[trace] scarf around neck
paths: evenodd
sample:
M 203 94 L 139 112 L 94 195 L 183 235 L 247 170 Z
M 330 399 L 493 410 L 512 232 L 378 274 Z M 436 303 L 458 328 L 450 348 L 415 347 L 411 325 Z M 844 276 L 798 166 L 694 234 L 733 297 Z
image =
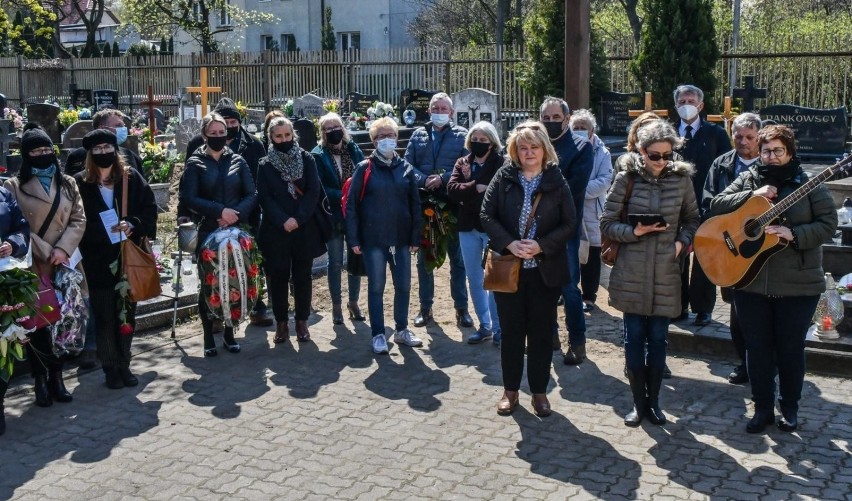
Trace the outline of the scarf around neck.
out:
M 51 183 L 52 179 L 55 175 L 56 171 L 56 166 L 55 164 L 43 169 L 32 167 L 32 172 L 35 177 L 37 177 L 40 183 L 44 188 L 46 193 L 49 193 Z
M 354 172 L 355 166 L 346 142 L 341 141 L 340 145 L 327 145 L 330 153 L 334 156 L 340 156 L 341 183 L 343 182 L 351 177 L 353 172 Z
M 294 181 L 303 178 L 304 168 L 301 148 L 296 144 L 286 153 L 282 153 L 276 150 L 273 144 L 270 144 L 267 151 L 269 161 L 273 167 L 277 170 L 282 180 L 288 183 L 288 192 L 295 198 L 297 198 Z

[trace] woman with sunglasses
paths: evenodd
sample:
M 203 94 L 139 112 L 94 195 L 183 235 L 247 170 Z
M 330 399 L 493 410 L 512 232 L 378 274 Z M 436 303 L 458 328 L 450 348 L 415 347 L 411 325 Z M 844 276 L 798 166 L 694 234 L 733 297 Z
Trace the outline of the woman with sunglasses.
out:
M 691 243 L 699 222 L 699 215 L 691 178 L 695 168 L 689 163 L 673 160 L 673 150 L 683 142 L 669 123 L 655 119 L 637 130 L 638 153 L 624 154 L 618 161 L 619 170 L 607 199 L 601 221 L 601 234 L 620 243 L 618 258 L 611 272 L 609 288 L 609 304 L 623 312 L 626 368 L 634 405 L 624 421 L 627 426 L 638 426 L 646 414 L 654 425 L 663 425 L 666 421 L 658 400 L 664 371 L 669 320 L 681 311 L 679 254 Z M 660 216 L 665 222 L 631 224 L 621 219 L 622 209 L 627 214 L 652 214 Z
M 765 233 L 779 236 L 787 245 L 784 249 L 772 255 L 750 284 L 734 291 L 734 302 L 746 345 L 746 358 L 755 412 L 745 429 L 750 433 L 759 433 L 775 420 L 775 374 L 778 373 L 780 418 L 776 427 L 789 433 L 798 429 L 797 413 L 803 385 L 805 365 L 805 339 L 821 293 L 825 290 L 821 245 L 833 236 L 838 222 L 831 196 L 823 184 L 784 212 L 781 222 L 766 226 Z M 809 180 L 802 170 L 796 152 L 794 133 L 789 127 L 771 124 L 758 132 L 760 159 L 711 201 L 710 216 L 733 211 L 753 196 L 761 196 L 777 203 Z

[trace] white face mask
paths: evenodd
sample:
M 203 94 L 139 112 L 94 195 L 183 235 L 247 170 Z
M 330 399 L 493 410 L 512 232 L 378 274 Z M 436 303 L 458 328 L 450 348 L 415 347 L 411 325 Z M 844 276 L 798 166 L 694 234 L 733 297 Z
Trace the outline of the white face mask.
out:
M 383 156 L 387 158 L 391 158 L 392 157 L 397 144 L 397 140 L 392 138 L 387 138 L 378 140 L 376 146 L 377 151 Z
M 679 107 L 677 109 L 679 115 L 683 120 L 688 122 L 695 118 L 698 113 L 698 108 L 693 105 L 687 104 Z
M 442 114 L 435 113 L 431 114 L 431 123 L 438 127 L 442 127 L 448 124 L 450 120 L 449 114 Z

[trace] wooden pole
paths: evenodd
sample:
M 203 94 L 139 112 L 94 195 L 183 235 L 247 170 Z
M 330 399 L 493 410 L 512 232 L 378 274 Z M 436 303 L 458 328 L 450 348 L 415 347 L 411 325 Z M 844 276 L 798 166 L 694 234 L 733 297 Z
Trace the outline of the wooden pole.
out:
M 565 0 L 565 52 L 564 56 L 565 70 L 565 99 L 571 108 L 588 108 L 589 104 L 590 69 L 590 0 Z
M 154 113 L 154 103 L 153 86 L 149 84 L 147 89 L 148 97 L 148 109 L 149 129 L 151 133 L 150 138 L 150 144 L 154 146 L 155 142 L 154 136 L 157 132 L 156 119 Z

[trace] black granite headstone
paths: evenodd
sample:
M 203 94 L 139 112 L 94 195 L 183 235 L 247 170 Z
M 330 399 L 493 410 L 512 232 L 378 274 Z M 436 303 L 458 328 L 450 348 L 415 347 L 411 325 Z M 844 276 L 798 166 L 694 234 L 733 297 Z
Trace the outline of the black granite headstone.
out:
M 39 124 L 47 133 L 54 143 L 59 143 L 61 137 L 58 119 L 60 111 L 60 107 L 56 105 L 44 103 L 40 103 L 27 106 L 27 121 Z
M 429 121 L 429 103 L 431 99 L 438 91 L 429 91 L 417 89 L 406 89 L 401 92 L 399 110 L 405 110 L 410 109 L 414 110 L 416 115 L 414 125 L 421 125 Z
M 94 90 L 94 102 L 96 110 L 109 109 L 118 109 L 119 94 L 117 90 L 107 89 Z
M 0 113 L 2 113 L 2 110 L 7 107 L 7 100 L 6 96 L 1 93 L 0 94 Z
M 641 109 L 642 105 L 642 94 L 637 93 L 635 94 L 611 92 L 605 92 L 601 94 L 601 114 L 599 122 L 600 129 L 597 133 L 601 136 L 627 136 L 628 130 L 633 120 L 628 114 L 629 110 L 634 109 Z
M 379 100 L 378 95 L 372 94 L 363 94 L 355 92 L 350 92 L 345 97 L 342 104 L 342 110 L 344 114 L 349 114 L 353 112 L 360 114 L 366 114 L 368 109 L 372 106 L 372 103 Z
M 71 94 L 71 99 L 73 107 L 91 107 L 94 103 L 93 98 L 93 94 L 91 89 L 74 89 Z
M 846 138 L 849 134 L 848 125 L 848 116 L 845 106 L 833 109 L 821 109 L 809 108 L 792 105 L 773 105 L 760 110 L 761 119 L 773 119 L 776 123 L 789 126 L 795 133 L 798 154 L 806 156 L 821 156 L 834 157 L 840 155 L 844 152 Z

